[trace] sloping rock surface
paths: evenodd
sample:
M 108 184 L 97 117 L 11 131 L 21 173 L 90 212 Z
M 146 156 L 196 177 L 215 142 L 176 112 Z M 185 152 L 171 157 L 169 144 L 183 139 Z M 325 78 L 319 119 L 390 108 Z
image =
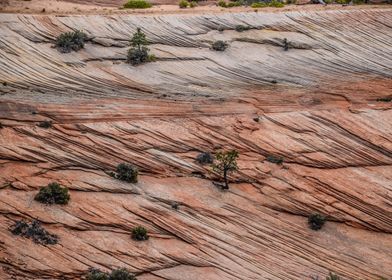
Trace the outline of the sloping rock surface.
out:
M 358 9 L 310 12 L 221 14 L 217 15 L 115 16 L 64 16 L 0 15 L 0 81 L 4 82 L 0 87 L 0 279 L 80 279 L 91 266 L 108 271 L 115 267 L 127 267 L 142 280 L 229 279 L 306 279 L 318 275 L 323 280 L 330 270 L 347 279 L 392 279 L 392 103 L 388 101 L 392 93 L 392 8 L 362 10 Z M 230 191 L 219 190 L 211 181 L 219 179 L 209 166 L 198 165 L 194 159 L 202 151 L 216 152 L 223 149 L 239 150 L 239 171 L 231 176 Z M 11 234 L 7 228 L 20 219 L 38 219 L 48 231 L 59 236 L 60 244 L 44 246 Z M 134 67 L 125 63 L 128 40 L 139 25 L 146 33 L 157 61 Z M 33 200 L 39 188 L 54 180 L 70 188 L 71 200 L 68 206 L 47 206 Z M 64 31 L 84 30 L 91 39 L 79 53 L 62 54 L 52 47 L 54 38 Z M 107 175 L 119 162 L 131 162 L 139 167 L 141 175 L 137 184 L 124 183 Z M 328 216 L 328 221 L 321 231 L 311 231 L 307 225 L 307 215 L 318 211 Z M 152 235 L 148 241 L 136 242 L 129 237 L 132 227 L 144 225 Z M 226 40 L 230 46 L 224 53 L 209 49 L 214 40 Z M 265 161 L 269 155 L 282 156 L 285 163 L 279 165 Z M 48 120 L 53 122 L 53 128 L 41 128 L 36 124 Z M 235 32 L 236 25 L 251 26 L 249 31 Z M 283 51 L 284 38 L 289 41 L 289 51 Z M 179 203 L 178 211 L 172 208 L 172 203 Z

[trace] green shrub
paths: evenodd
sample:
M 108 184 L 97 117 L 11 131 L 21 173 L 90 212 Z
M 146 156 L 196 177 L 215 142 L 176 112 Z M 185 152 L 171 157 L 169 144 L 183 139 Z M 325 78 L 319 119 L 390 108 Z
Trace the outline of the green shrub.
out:
M 97 269 L 90 269 L 86 277 L 86 280 L 137 280 L 135 276 L 129 272 L 126 268 L 118 268 L 120 269 L 115 269 L 109 274 L 101 271 Z
M 121 268 L 113 270 L 109 276 L 109 280 L 137 280 L 136 277 L 125 268 Z
M 273 163 L 278 164 L 282 164 L 284 160 L 283 157 L 272 155 L 268 155 L 266 158 L 267 161 Z
M 341 279 L 338 275 L 331 272 L 329 272 L 329 274 L 326 278 L 326 280 L 339 280 Z
M 241 6 L 243 5 L 243 1 L 233 1 L 235 2 L 231 2 L 227 3 L 226 7 L 228 8 Z
M 38 122 L 38 127 L 44 128 L 46 129 L 51 128 L 53 123 L 51 122 L 53 121 L 51 121 L 45 120 L 47 121 L 43 121 L 39 123 Z
M 193 8 L 198 6 L 198 3 L 195 1 L 191 1 L 190 4 L 190 8 Z
M 152 4 L 144 0 L 130 0 L 122 6 L 125 8 L 130 9 L 142 9 L 151 8 L 152 6 Z
M 86 277 L 86 280 L 107 280 L 109 279 L 109 275 L 108 274 L 97 269 L 91 268 L 93 269 L 90 269 Z
M 87 38 L 87 36 L 84 32 L 80 31 L 76 31 L 72 32 L 68 32 L 60 34 L 57 38 L 56 41 L 55 45 L 58 50 L 63 53 L 68 53 L 72 51 L 78 51 L 83 48 L 84 48 L 84 44 Z
M 264 2 L 254 2 L 256 3 L 252 3 L 251 6 L 253 8 L 260 8 L 269 7 L 267 6 L 269 5 Z
M 147 239 L 149 238 L 147 229 L 141 226 L 136 226 L 138 227 L 133 228 L 132 233 L 132 239 L 139 241 L 149 240 Z
M 323 226 L 326 220 L 326 217 L 318 213 L 313 213 L 315 214 L 311 214 L 308 218 L 308 222 L 309 226 L 312 230 L 320 230 Z
M 68 192 L 68 189 L 64 187 L 61 187 L 58 183 L 54 182 L 49 184 L 46 187 L 42 187 L 37 195 L 36 195 L 34 199 L 39 202 L 49 204 L 60 204 L 64 205 L 68 203 L 70 199 L 70 196 Z
M 235 29 L 237 32 L 241 32 L 252 29 L 250 27 L 250 26 L 241 25 L 237 25 L 236 24 Z
M 186 8 L 191 4 L 186 0 L 181 0 L 179 3 L 179 7 L 182 8 Z
M 34 220 L 31 224 L 26 223 L 28 222 L 21 221 L 17 221 L 14 225 L 10 227 L 10 231 L 15 235 L 18 235 L 27 238 L 32 239 L 34 243 L 45 245 L 50 245 L 57 244 L 58 242 L 58 236 L 53 234 L 51 234 L 44 229 L 39 222 L 39 221 Z
M 213 42 L 211 46 L 212 49 L 216 51 L 222 51 L 226 50 L 227 46 L 228 48 L 228 43 L 224 41 L 219 40 L 214 42 Z
M 219 0 L 217 4 L 218 6 L 226 8 L 227 6 L 227 4 L 225 0 Z
M 377 98 L 376 101 L 379 102 L 392 102 L 392 97 L 384 97 L 380 98 Z
M 285 6 L 284 3 L 280 2 L 276 0 L 272 0 L 269 4 L 268 6 L 271 7 L 281 8 Z
M 117 166 L 116 171 L 117 173 L 114 177 L 120 180 L 125 181 L 131 183 L 137 183 L 138 181 L 138 168 L 132 164 L 122 163 Z
M 201 153 L 196 157 L 196 161 L 200 164 L 204 165 L 205 164 L 212 164 L 214 160 L 214 157 L 210 154 L 212 153 L 207 152 L 203 152 Z
M 149 55 L 149 50 L 146 46 L 148 43 L 145 35 L 141 30 L 140 28 L 137 28 L 137 30 L 133 35 L 132 39 L 131 37 L 131 42 L 132 48 L 128 49 L 127 62 L 133 65 L 138 65 L 147 62 L 153 61 L 155 60 L 155 56 L 151 55 Z

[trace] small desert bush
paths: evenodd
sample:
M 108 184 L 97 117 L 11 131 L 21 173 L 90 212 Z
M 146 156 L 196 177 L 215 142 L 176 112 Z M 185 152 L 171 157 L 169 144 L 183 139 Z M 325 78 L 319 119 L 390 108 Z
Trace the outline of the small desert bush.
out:
M 248 30 L 250 30 L 250 26 L 241 25 L 237 25 L 236 27 L 235 25 L 235 30 L 238 32 L 242 32 Z
M 17 221 L 14 225 L 10 227 L 10 231 L 15 235 L 18 235 L 27 238 L 32 239 L 35 243 L 39 244 L 48 245 L 58 244 L 58 238 L 56 235 L 48 233 L 40 224 L 38 221 L 34 221 L 30 224 L 24 221 Z
M 138 227 L 133 228 L 132 233 L 132 239 L 139 241 L 149 240 L 147 239 L 149 238 L 147 229 L 141 226 L 136 226 Z
M 38 124 L 38 127 L 44 128 L 46 129 L 51 128 L 53 123 L 52 122 L 52 121 L 45 120 L 47 121 L 43 121 Z
M 68 53 L 72 51 L 78 51 L 83 48 L 84 48 L 84 44 L 87 38 L 87 36 L 84 32 L 80 31 L 76 31 L 72 32 L 68 32 L 60 34 L 57 38 L 56 41 L 55 45 L 58 50 L 63 53 Z
M 144 0 L 130 0 L 122 6 L 127 9 L 142 9 L 151 8 L 152 6 L 152 4 Z
M 341 279 L 337 274 L 330 272 L 329 273 L 329 274 L 326 278 L 326 280 L 339 280 Z
M 243 1 L 239 0 L 240 1 L 227 2 L 224 0 L 219 0 L 217 4 L 219 6 L 225 8 L 229 8 L 233 7 L 242 6 L 244 4 Z
M 227 46 L 228 48 L 228 43 L 224 41 L 219 40 L 214 42 L 213 42 L 211 46 L 212 49 L 216 51 L 222 51 L 226 50 Z
M 194 8 L 198 6 L 198 3 L 195 1 L 191 1 L 189 5 L 191 7 L 189 8 Z
M 114 177 L 117 179 L 131 183 L 137 183 L 138 181 L 138 168 L 135 166 L 131 164 L 126 163 L 122 163 L 118 165 L 116 169 L 116 174 L 114 174 Z
M 285 4 L 276 0 L 271 0 L 273 1 L 269 2 L 268 6 L 271 7 L 281 8 L 285 6 Z
M 268 4 L 264 2 L 254 2 L 256 3 L 252 3 L 251 6 L 253 8 L 261 8 L 268 7 Z
M 317 213 L 313 213 L 315 214 L 311 214 L 308 218 L 308 222 L 309 226 L 312 230 L 320 230 L 323 226 L 326 220 L 326 217 L 321 214 Z
M 204 165 L 205 164 L 212 164 L 214 160 L 213 155 L 212 157 L 211 153 L 207 152 L 202 152 L 204 153 L 200 153 L 196 158 L 196 161 L 200 164 Z
M 61 187 L 58 183 L 54 182 L 49 184 L 45 187 L 41 188 L 39 192 L 35 197 L 34 199 L 42 203 L 49 204 L 60 204 L 64 205 L 68 203 L 70 199 L 70 196 L 66 187 Z
M 179 7 L 182 8 L 186 8 L 191 4 L 186 0 L 181 0 L 179 3 Z
M 284 160 L 283 157 L 272 155 L 268 155 L 266 159 L 269 162 L 277 164 L 282 164 Z
M 109 274 L 101 271 L 97 269 L 90 269 L 86 277 L 86 280 L 137 280 L 135 276 L 128 271 L 127 269 L 123 268 L 118 268 L 120 269 L 115 269 Z
M 380 102 L 392 102 L 392 97 L 380 97 L 382 98 L 377 98 L 377 100 L 375 101 Z

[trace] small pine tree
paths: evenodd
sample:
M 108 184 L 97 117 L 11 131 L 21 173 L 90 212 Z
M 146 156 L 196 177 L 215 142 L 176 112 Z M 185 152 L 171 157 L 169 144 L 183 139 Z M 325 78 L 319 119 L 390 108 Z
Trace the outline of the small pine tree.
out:
M 128 62 L 134 65 L 142 64 L 143 63 L 151 60 L 151 56 L 149 54 L 149 50 L 146 46 L 148 43 L 146 36 L 141 30 L 140 28 L 137 28 L 136 34 L 135 32 L 130 40 L 132 48 L 129 49 L 127 58 Z
M 216 153 L 216 161 L 217 163 L 213 165 L 213 170 L 216 172 L 220 173 L 223 177 L 225 185 L 224 184 L 224 189 L 229 189 L 228 180 L 227 175 L 228 177 L 228 174 L 236 170 L 238 170 L 237 161 L 236 161 L 239 155 L 237 151 L 233 150 L 229 151 Z

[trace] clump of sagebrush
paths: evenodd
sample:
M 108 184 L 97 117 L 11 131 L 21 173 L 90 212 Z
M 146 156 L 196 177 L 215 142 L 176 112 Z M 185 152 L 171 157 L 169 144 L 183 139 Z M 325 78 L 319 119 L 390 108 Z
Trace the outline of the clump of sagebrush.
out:
M 189 8 L 194 8 L 198 6 L 198 3 L 195 1 L 191 1 L 189 5 L 191 7 Z
M 84 44 L 87 39 L 87 35 L 84 32 L 80 31 L 76 31 L 72 32 L 68 32 L 60 34 L 57 38 L 56 41 L 55 45 L 58 50 L 63 53 L 68 53 L 72 51 L 78 51 L 83 48 L 84 48 Z
M 39 123 L 38 124 L 39 127 L 47 129 L 52 127 L 53 124 L 52 121 L 44 120 L 46 121 L 43 121 Z
M 86 280 L 137 280 L 135 276 L 126 269 L 124 268 L 115 269 L 109 274 L 93 268 L 94 269 L 90 269 L 86 277 Z
M 24 221 L 17 221 L 14 225 L 10 227 L 10 231 L 15 235 L 18 235 L 23 237 L 32 239 L 35 243 L 46 245 L 50 245 L 57 244 L 58 242 L 58 237 L 57 235 L 51 234 L 44 229 L 39 222 L 35 220 L 30 224 Z
M 339 280 L 341 279 L 337 274 L 330 272 L 329 273 L 329 274 L 326 278 L 326 280 Z
M 181 0 L 179 3 L 179 7 L 182 8 L 186 8 L 191 4 L 186 0 Z
M 140 28 L 137 28 L 137 30 L 133 35 L 131 39 L 131 43 L 132 47 L 129 49 L 127 59 L 128 62 L 133 65 L 138 65 L 147 62 L 156 60 L 155 59 L 154 55 L 149 55 L 149 49 L 145 46 L 149 44 L 148 43 L 148 42 L 144 33 L 145 32 L 142 32 Z
M 228 48 L 228 43 L 224 41 L 220 40 L 213 42 L 211 46 L 212 49 L 216 51 L 222 51 L 226 50 L 227 46 Z
M 283 157 L 279 156 L 272 155 L 268 155 L 266 158 L 267 161 L 273 163 L 278 164 L 282 164 L 284 160 Z
M 227 2 L 224 0 L 219 0 L 217 4 L 219 6 L 224 8 L 228 8 L 242 6 L 244 4 L 242 0 L 237 1 Z
M 61 187 L 58 183 L 54 182 L 49 184 L 45 187 L 42 187 L 39 192 L 34 198 L 37 201 L 48 204 L 59 204 L 64 205 L 68 203 L 70 199 L 70 196 L 66 187 Z
M 237 25 L 236 24 L 235 29 L 237 32 L 242 32 L 248 30 L 252 29 L 251 28 L 250 26 L 241 25 Z
M 137 183 L 138 181 L 138 168 L 135 166 L 131 164 L 127 163 L 121 163 L 117 166 L 116 171 L 116 173 L 112 173 L 112 176 L 117 179 L 131 183 Z
M 212 164 L 214 160 L 214 158 L 211 153 L 207 152 L 203 152 L 201 153 L 196 157 L 196 161 L 200 164 Z
M 147 239 L 149 238 L 147 229 L 141 226 L 138 226 L 132 229 L 132 239 L 139 241 L 149 240 Z
M 326 217 L 321 214 L 317 213 L 313 213 L 315 214 L 311 214 L 308 218 L 308 222 L 309 226 L 312 230 L 320 230 L 323 226 L 326 220 Z
M 216 155 L 216 164 L 213 164 L 213 170 L 218 173 L 222 176 L 224 180 L 224 184 L 223 189 L 229 189 L 228 180 L 228 174 L 238 169 L 237 163 L 237 159 L 239 155 L 237 151 L 235 150 L 230 150 L 232 151 L 218 152 Z
M 122 6 L 125 8 L 134 9 L 143 9 L 152 7 L 152 4 L 144 0 L 130 0 Z

